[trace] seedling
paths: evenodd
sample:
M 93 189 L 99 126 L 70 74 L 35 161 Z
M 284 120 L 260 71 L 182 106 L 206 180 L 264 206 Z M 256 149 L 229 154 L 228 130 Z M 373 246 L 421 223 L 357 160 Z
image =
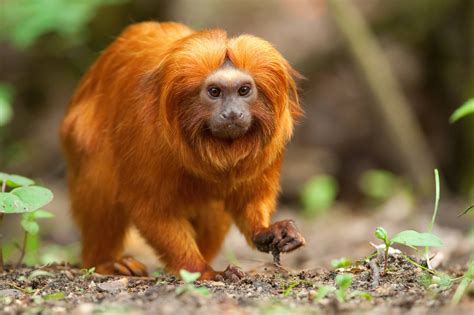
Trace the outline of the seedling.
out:
M 202 273 L 198 272 L 190 272 L 183 269 L 180 270 L 180 275 L 183 281 L 184 281 L 184 285 L 180 287 L 176 288 L 176 294 L 181 295 L 191 293 L 196 293 L 203 296 L 209 296 L 210 294 L 209 290 L 205 287 L 196 287 L 194 284 L 195 281 L 198 280 Z
M 94 275 L 95 271 L 95 267 L 90 267 L 92 268 L 87 268 L 81 269 L 82 274 L 82 278 L 86 279 L 90 278 Z
M 372 296 L 370 293 L 362 291 L 357 290 L 353 291 L 349 294 L 348 290 L 352 284 L 353 280 L 353 274 L 344 273 L 342 274 L 338 274 L 335 279 L 336 288 L 329 286 L 322 286 L 319 288 L 314 301 L 319 301 L 330 293 L 335 291 L 335 295 L 338 301 L 342 303 L 353 297 L 359 297 L 363 298 L 367 300 L 371 300 Z
M 379 239 L 383 241 L 385 245 L 384 254 L 384 269 L 383 274 L 385 274 L 387 270 L 388 262 L 388 256 L 390 247 L 394 244 L 399 244 L 407 246 L 414 249 L 418 247 L 440 247 L 444 245 L 440 238 L 433 234 L 429 233 L 420 233 L 416 231 L 412 230 L 406 230 L 401 232 L 397 234 L 391 239 L 389 238 L 386 230 L 382 227 L 378 227 L 375 231 L 375 236 Z
M 36 219 L 49 218 L 53 216 L 51 213 L 39 209 L 50 202 L 53 198 L 52 192 L 44 187 L 36 186 L 33 180 L 22 176 L 3 173 L 0 173 L 0 225 L 5 214 L 22 214 L 21 224 L 23 228 L 24 232 L 23 244 L 20 249 L 20 258 L 17 265 L 21 264 L 25 254 L 28 235 L 36 235 L 40 229 Z M 1 241 L 0 237 L 0 272 L 3 271 L 3 254 Z

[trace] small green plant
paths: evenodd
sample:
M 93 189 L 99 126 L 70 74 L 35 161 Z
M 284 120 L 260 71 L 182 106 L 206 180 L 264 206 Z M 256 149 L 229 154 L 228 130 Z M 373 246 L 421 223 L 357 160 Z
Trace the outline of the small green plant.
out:
M 183 281 L 184 281 L 184 285 L 177 288 L 176 289 L 176 294 L 181 295 L 189 293 L 196 293 L 203 296 L 209 296 L 210 294 L 209 290 L 205 287 L 195 287 L 194 282 L 198 280 L 202 273 L 198 272 L 190 272 L 183 269 L 180 270 L 180 275 Z
M 35 236 L 39 230 L 37 219 L 50 218 L 54 215 L 46 211 L 39 209 L 53 200 L 53 194 L 49 189 L 35 185 L 34 181 L 28 178 L 22 176 L 4 173 L 0 173 L 0 225 L 5 214 L 22 214 L 21 225 L 24 231 L 23 244 L 20 248 L 20 258 L 17 265 L 21 264 L 27 248 L 28 240 L 29 235 Z M 3 250 L 0 238 L 0 272 L 3 271 Z
M 95 267 L 90 267 L 92 268 L 87 268 L 81 269 L 82 277 L 82 278 L 87 279 L 91 278 L 94 275 L 95 271 Z
M 343 268 L 348 267 L 352 265 L 352 260 L 349 260 L 351 259 L 344 257 L 342 257 L 338 259 L 334 259 L 331 261 L 331 265 L 333 269 Z
M 373 296 L 369 293 L 363 291 L 355 290 L 349 293 L 348 290 L 351 286 L 353 281 L 353 274 L 343 273 L 337 275 L 335 279 L 336 287 L 327 286 L 323 286 L 319 287 L 315 297 L 315 301 L 319 302 L 322 298 L 326 297 L 329 293 L 334 292 L 336 297 L 338 301 L 342 303 L 353 297 L 359 297 L 363 298 L 367 300 L 371 300 Z
M 336 298 L 341 302 L 343 302 L 347 300 L 347 295 L 348 297 L 347 291 L 348 289 L 351 285 L 353 280 L 353 276 L 350 274 L 340 274 L 336 276 L 335 280 L 337 289 L 335 293 L 336 293 Z
M 406 230 L 397 234 L 391 239 L 389 238 L 386 230 L 382 227 L 377 227 L 375 231 L 375 237 L 383 241 L 385 246 L 384 255 L 384 267 L 383 274 L 385 274 L 387 270 L 389 249 L 395 243 L 407 246 L 416 250 L 419 247 L 425 247 L 425 254 L 428 266 L 430 266 L 429 261 L 429 247 L 439 247 L 443 246 L 442 240 L 437 236 L 431 233 L 435 222 L 439 207 L 440 191 L 439 173 L 437 169 L 434 170 L 435 178 L 435 187 L 436 189 L 435 204 L 431 222 L 428 228 L 429 233 L 422 233 L 412 230 Z
M 379 239 L 383 241 L 385 246 L 384 255 L 384 269 L 383 273 L 385 274 L 387 270 L 388 260 L 388 255 L 390 247 L 394 244 L 399 244 L 407 246 L 414 249 L 417 249 L 417 247 L 440 247 L 444 245 L 440 238 L 433 234 L 429 233 L 420 233 L 416 231 L 412 230 L 406 230 L 396 234 L 393 238 L 389 238 L 386 230 L 382 227 L 377 227 L 374 234 Z
M 305 185 L 301 194 L 301 200 L 303 207 L 304 214 L 310 217 L 313 217 L 322 214 L 326 210 L 332 206 L 337 195 L 338 191 L 338 185 L 336 180 L 332 176 L 326 175 L 322 175 L 320 176 L 316 176 L 310 179 Z

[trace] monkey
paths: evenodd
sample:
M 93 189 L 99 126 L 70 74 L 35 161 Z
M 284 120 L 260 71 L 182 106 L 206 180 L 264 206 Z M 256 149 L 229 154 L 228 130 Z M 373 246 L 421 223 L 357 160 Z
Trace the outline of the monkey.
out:
M 218 29 L 195 31 L 182 24 L 171 22 L 142 22 L 128 26 L 101 54 L 81 80 L 68 107 L 60 128 L 61 141 L 67 164 L 67 181 L 70 195 L 72 215 L 80 230 L 82 245 L 82 265 L 87 268 L 94 266 L 97 273 L 139 276 L 147 275 L 146 266 L 132 257 L 124 255 L 124 238 L 130 226 L 134 225 L 169 271 L 176 274 L 182 269 L 201 273 L 200 279 L 239 279 L 245 275 L 240 268 L 230 265 L 223 271 L 215 271 L 209 264 L 218 252 L 231 224 L 235 223 L 250 246 L 264 252 L 290 252 L 304 245 L 305 240 L 291 219 L 271 223 L 279 190 L 280 171 L 285 147 L 292 135 L 295 122 L 302 113 L 295 80 L 298 74 L 270 43 L 256 36 L 244 35 L 229 38 L 224 30 Z

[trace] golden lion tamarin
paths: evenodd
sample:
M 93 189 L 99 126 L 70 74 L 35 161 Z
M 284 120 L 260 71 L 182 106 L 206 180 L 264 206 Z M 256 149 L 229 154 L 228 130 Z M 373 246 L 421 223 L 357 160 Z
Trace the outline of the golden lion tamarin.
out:
M 83 78 L 72 100 L 61 127 L 61 136 L 68 164 L 68 181 L 72 203 L 72 212 L 82 234 L 82 258 L 84 267 L 96 266 L 96 272 L 108 274 L 146 275 L 145 266 L 130 257 L 123 257 L 124 235 L 133 224 L 172 273 L 182 269 L 201 272 L 201 279 L 241 278 L 244 273 L 231 265 L 223 272 L 215 272 L 208 263 L 217 253 L 232 222 L 236 224 L 251 246 L 265 252 L 289 252 L 303 245 L 305 241 L 290 219 L 270 224 L 279 188 L 279 175 L 285 146 L 292 134 L 294 120 L 301 112 L 292 67 L 268 42 L 250 35 L 228 38 L 225 32 L 219 29 L 196 32 L 181 24 L 146 22 L 130 26 L 105 50 Z

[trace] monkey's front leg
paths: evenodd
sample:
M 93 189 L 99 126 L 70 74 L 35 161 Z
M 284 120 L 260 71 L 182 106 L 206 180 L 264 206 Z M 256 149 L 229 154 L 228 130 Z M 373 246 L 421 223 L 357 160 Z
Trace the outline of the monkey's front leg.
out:
M 220 280 L 224 279 L 237 280 L 245 275 L 240 269 L 231 265 L 223 272 L 216 272 L 203 257 L 196 242 L 194 229 L 188 219 L 175 212 L 169 212 L 157 211 L 151 207 L 141 207 L 132 214 L 134 224 L 156 253 L 169 271 L 178 274 L 179 270 L 182 269 L 192 272 L 201 272 L 201 280 L 215 279 Z
M 279 257 L 280 253 L 290 252 L 306 244 L 305 239 L 298 230 L 293 220 L 285 220 L 270 224 L 271 214 L 275 206 L 276 192 L 269 191 L 268 193 L 257 196 L 240 209 L 234 208 L 232 212 L 235 222 L 250 244 L 255 246 L 260 251 L 273 254 L 275 263 L 279 265 Z

